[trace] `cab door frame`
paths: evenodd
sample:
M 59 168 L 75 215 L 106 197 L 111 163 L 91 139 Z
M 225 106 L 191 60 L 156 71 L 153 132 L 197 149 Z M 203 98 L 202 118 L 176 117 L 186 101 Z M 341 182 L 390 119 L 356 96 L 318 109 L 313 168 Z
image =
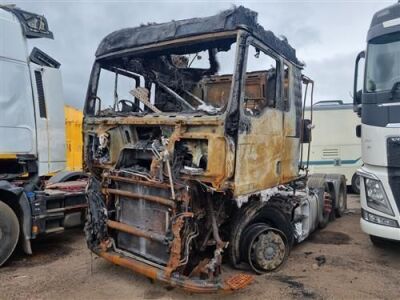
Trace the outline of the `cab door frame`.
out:
M 234 181 L 235 189 L 234 196 L 244 195 L 267 189 L 278 185 L 281 180 L 281 152 L 284 140 L 283 130 L 284 118 L 282 99 L 282 77 L 281 75 L 283 63 L 282 58 L 266 45 L 250 35 L 246 41 L 246 46 L 243 70 L 247 70 L 249 47 L 254 46 L 265 54 L 276 60 L 276 67 L 277 69 L 275 95 L 275 107 L 265 106 L 260 114 L 256 116 L 250 116 L 245 113 L 244 108 L 246 77 L 246 71 L 242 72 L 241 91 L 239 102 L 239 126 L 236 149 L 235 176 Z

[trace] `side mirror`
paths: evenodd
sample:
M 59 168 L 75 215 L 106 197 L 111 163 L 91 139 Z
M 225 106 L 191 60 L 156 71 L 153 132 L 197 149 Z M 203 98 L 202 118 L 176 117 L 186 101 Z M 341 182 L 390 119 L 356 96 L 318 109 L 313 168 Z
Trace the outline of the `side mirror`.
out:
M 354 81 L 353 90 L 353 109 L 355 112 L 359 112 L 359 107 L 361 104 L 361 97 L 362 93 L 361 90 L 357 91 L 358 76 L 359 64 L 360 60 L 363 58 L 365 58 L 365 51 L 362 51 L 357 55 L 355 63 Z
M 359 138 L 361 138 L 361 134 L 362 134 L 361 128 L 362 128 L 360 124 L 356 126 L 356 136 Z
M 301 143 L 310 143 L 312 139 L 312 133 L 311 135 L 312 125 L 311 120 L 307 119 L 304 119 L 302 123 L 302 130 Z

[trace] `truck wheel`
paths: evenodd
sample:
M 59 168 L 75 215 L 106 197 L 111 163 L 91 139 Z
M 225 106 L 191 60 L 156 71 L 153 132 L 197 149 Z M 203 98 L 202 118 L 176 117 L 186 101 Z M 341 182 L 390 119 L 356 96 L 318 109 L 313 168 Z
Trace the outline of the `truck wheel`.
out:
M 344 175 L 340 174 L 327 174 L 325 178 L 333 184 L 334 191 L 333 192 L 334 216 L 334 217 L 339 217 L 343 216 L 344 213 L 347 207 L 347 194 L 346 179 Z
M 318 227 L 321 229 L 326 227 L 331 219 L 334 218 L 333 205 L 334 207 L 334 198 L 335 198 L 333 185 L 327 182 L 327 174 L 313 174 L 308 177 L 307 186 L 315 191 L 319 199 L 320 206 Z
M 341 217 L 343 216 L 347 206 L 347 199 L 346 186 L 344 182 L 341 182 L 340 185 L 339 190 L 337 194 L 337 198 L 335 202 L 335 211 L 336 217 L 340 218 Z
M 260 274 L 277 270 L 277 269 L 283 265 L 287 258 L 289 253 L 289 243 L 284 233 L 276 228 L 273 228 L 264 223 L 257 223 L 251 225 L 245 230 L 241 247 L 241 251 L 246 254 L 246 260 L 250 266 L 256 273 Z
M 8 259 L 13 252 L 17 244 L 20 230 L 19 225 L 18 219 L 13 210 L 7 205 L 3 202 L 0 201 L 0 267 Z
M 372 243 L 375 247 L 382 248 L 386 245 L 388 244 L 388 240 L 376 236 L 370 235 L 370 239 Z
M 358 194 L 360 194 L 360 176 L 356 174 L 353 174 L 351 181 L 351 188 L 353 192 L 353 193 Z
M 323 193 L 321 197 L 322 197 L 323 201 L 322 202 L 322 215 L 320 221 L 318 225 L 320 229 L 322 229 L 326 227 L 331 219 L 333 206 L 332 196 L 332 192 L 329 189 L 328 185 L 325 183 L 326 185 L 325 190 L 321 193 Z
M 57 174 L 53 176 L 48 180 L 48 184 L 52 184 L 61 183 L 69 181 L 74 181 L 79 179 L 88 178 L 88 176 L 86 173 L 79 171 L 61 171 L 57 173 Z

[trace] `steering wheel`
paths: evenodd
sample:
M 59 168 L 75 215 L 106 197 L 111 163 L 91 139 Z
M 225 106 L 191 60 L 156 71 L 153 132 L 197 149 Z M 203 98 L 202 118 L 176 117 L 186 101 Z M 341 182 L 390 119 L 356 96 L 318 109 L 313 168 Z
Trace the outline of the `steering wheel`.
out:
M 140 106 L 133 102 L 133 101 L 125 99 L 122 99 L 118 101 L 118 106 L 121 102 L 124 108 L 124 104 L 125 106 L 129 106 L 131 107 L 131 111 L 143 112 L 143 109 L 140 108 Z M 123 111 L 122 109 L 121 111 Z

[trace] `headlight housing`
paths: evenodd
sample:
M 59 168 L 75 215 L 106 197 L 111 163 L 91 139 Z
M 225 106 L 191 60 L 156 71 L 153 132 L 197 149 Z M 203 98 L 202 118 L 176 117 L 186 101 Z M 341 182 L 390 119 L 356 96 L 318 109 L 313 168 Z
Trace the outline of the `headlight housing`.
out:
M 386 226 L 398 228 L 398 222 L 395 220 L 388 218 L 376 215 L 377 214 L 374 214 L 362 209 L 362 217 L 363 219 L 372 223 L 373 223 Z
M 385 192 L 382 185 L 380 181 L 373 179 L 364 177 L 366 197 L 368 207 L 372 208 L 378 211 L 394 216 L 394 214 Z

